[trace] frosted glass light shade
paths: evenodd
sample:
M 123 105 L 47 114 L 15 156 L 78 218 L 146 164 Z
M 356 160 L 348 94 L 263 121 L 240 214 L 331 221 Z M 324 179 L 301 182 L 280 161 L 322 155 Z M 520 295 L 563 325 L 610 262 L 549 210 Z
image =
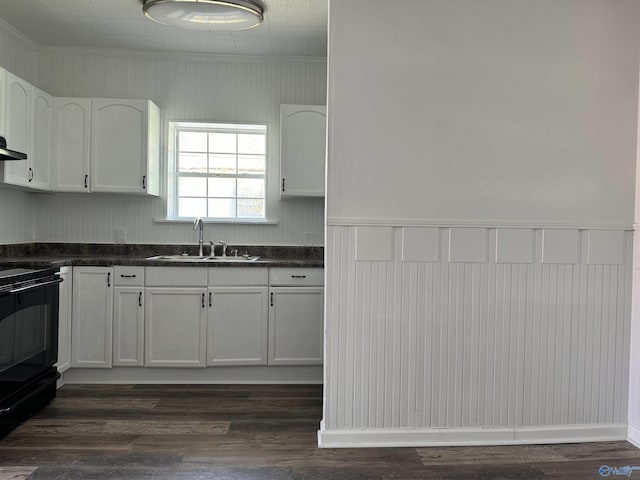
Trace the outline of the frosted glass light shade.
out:
M 186 29 L 200 30 L 221 31 L 243 30 L 255 27 L 261 24 L 263 20 L 263 11 L 261 6 L 248 0 L 146 0 L 143 5 L 143 13 L 149 18 L 163 24 L 175 26 Z

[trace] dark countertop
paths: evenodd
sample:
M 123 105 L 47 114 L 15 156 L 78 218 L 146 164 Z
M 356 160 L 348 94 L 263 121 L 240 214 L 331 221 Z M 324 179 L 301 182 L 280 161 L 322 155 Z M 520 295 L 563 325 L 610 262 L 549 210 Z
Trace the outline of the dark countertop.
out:
M 103 244 L 40 244 L 7 245 L 0 247 L 0 268 L 26 267 L 31 268 L 74 266 L 152 266 L 175 267 L 233 267 L 243 268 L 252 267 L 263 268 L 272 267 L 295 268 L 323 268 L 323 247 L 294 247 L 248 246 L 238 247 L 240 252 L 248 251 L 253 255 L 261 256 L 259 260 L 248 262 L 226 262 L 222 260 L 211 261 L 147 260 L 147 257 L 159 255 L 179 255 L 185 251 L 194 256 L 193 245 L 125 245 Z
M 233 267 L 243 268 L 250 267 L 319 268 L 323 268 L 323 261 L 308 259 L 261 258 L 255 261 L 247 262 L 226 262 L 219 260 L 208 262 L 202 261 L 198 262 L 173 260 L 147 260 L 141 257 L 113 256 L 31 256 L 27 257 L 0 258 L 0 268 L 21 267 L 30 268 L 76 266 L 153 266 L 176 267 Z

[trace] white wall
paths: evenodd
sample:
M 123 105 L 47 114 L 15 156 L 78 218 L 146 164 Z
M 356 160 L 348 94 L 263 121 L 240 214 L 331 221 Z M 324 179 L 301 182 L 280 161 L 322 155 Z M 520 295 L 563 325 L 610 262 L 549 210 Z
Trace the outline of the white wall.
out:
M 144 53 L 43 49 L 40 55 L 38 85 L 55 96 L 134 98 L 150 98 L 160 106 L 163 125 L 170 120 L 205 120 L 221 122 L 267 122 L 269 129 L 269 146 L 270 164 L 269 191 L 274 203 L 273 217 L 280 221 L 277 225 L 249 226 L 218 225 L 205 227 L 205 238 L 241 244 L 304 244 L 304 232 L 313 232 L 314 244 L 322 245 L 324 232 L 324 203 L 322 199 L 280 202 L 278 198 L 279 115 L 280 103 L 324 104 L 326 100 L 326 62 L 319 60 L 289 60 L 199 56 Z M 132 196 L 55 194 L 37 197 L 37 239 L 45 241 L 114 242 L 116 228 L 125 228 L 127 242 L 163 243 L 192 242 L 196 239 L 189 224 L 156 223 L 152 219 L 165 217 L 165 200 Z
M 0 243 L 20 243 L 33 240 L 34 236 L 33 197 L 19 190 L 11 189 L 0 185 Z M 0 23 L 0 65 L 19 76 L 31 82 L 35 81 L 37 70 L 37 50 L 35 45 L 27 39 L 4 24 Z
M 604 0 L 481 0 L 402 0 L 398 2 L 356 0 L 332 3 L 330 46 L 331 143 L 328 220 L 410 221 L 439 220 L 577 224 L 630 225 L 633 219 L 634 171 L 636 149 L 638 37 L 638 2 L 631 0 L 608 1 Z
M 329 80 L 329 135 L 327 211 L 325 411 L 319 438 L 322 446 L 536 443 L 626 438 L 631 290 L 631 232 L 634 215 L 640 4 L 634 1 L 574 0 L 428 0 L 355 0 L 330 3 Z

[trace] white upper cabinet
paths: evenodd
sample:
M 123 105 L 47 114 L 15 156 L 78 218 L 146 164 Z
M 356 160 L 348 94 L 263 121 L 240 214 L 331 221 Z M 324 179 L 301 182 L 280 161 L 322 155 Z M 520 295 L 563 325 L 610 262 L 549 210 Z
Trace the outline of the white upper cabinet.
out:
M 54 98 L 54 113 L 53 118 L 54 126 L 53 147 L 51 163 L 51 184 L 52 190 L 70 192 L 89 192 L 90 156 L 91 99 L 85 98 L 58 98 Z
M 6 70 L 0 67 L 0 136 L 6 137 L 6 102 L 7 80 L 7 74 Z
M 281 197 L 323 197 L 325 193 L 326 124 L 326 106 L 320 105 L 286 105 L 281 105 Z
M 31 156 L 27 159 L 28 165 L 27 179 L 30 187 L 42 190 L 50 190 L 50 161 L 52 141 L 53 115 L 54 100 L 52 96 L 33 86 L 32 93 L 32 120 L 31 149 Z
M 152 101 L 144 100 L 92 99 L 91 134 L 91 167 L 90 184 L 92 192 L 108 192 L 159 195 L 159 109 Z
M 31 154 L 30 136 L 31 132 L 32 98 L 32 85 L 9 72 L 6 72 L 6 93 L 5 124 L 7 147 L 12 150 L 27 154 L 27 160 L 13 160 L 4 162 L 4 183 L 23 186 L 29 186 L 30 168 L 28 164 Z

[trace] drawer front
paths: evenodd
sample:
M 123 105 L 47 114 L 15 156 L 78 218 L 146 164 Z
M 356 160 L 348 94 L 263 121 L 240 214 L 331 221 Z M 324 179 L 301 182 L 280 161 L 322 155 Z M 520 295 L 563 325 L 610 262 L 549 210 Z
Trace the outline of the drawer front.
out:
M 145 276 L 146 286 L 184 287 L 205 287 L 207 284 L 207 268 L 201 267 L 146 267 Z
M 324 286 L 324 269 L 320 268 L 271 268 L 269 274 L 269 282 L 271 286 Z
M 244 267 L 240 268 L 226 267 L 216 267 L 208 269 L 208 286 L 268 286 L 268 268 L 250 268 Z
M 144 267 L 122 266 L 114 266 L 114 286 L 144 286 Z

